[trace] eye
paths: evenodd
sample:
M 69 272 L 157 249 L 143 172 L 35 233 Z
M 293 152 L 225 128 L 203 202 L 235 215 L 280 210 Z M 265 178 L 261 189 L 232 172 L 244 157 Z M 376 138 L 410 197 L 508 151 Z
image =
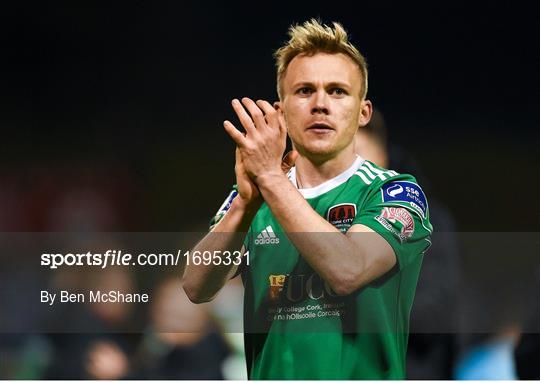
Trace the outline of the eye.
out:
M 348 94 L 345 89 L 337 87 L 336 88 L 332 88 L 330 91 L 330 94 L 333 94 L 339 96 L 347 95 Z
M 304 95 L 309 95 L 313 93 L 313 89 L 309 87 L 302 87 L 297 90 L 297 94 Z

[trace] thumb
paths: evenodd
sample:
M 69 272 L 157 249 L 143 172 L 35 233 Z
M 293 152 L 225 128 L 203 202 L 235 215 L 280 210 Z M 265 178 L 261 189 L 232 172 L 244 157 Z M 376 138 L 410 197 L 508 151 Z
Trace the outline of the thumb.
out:
M 297 159 L 299 154 L 296 150 L 290 150 L 284 157 L 281 166 L 284 173 L 288 172 L 294 165 Z
M 239 147 L 237 146 L 235 150 L 235 160 L 237 165 L 240 165 L 242 162 L 242 156 Z

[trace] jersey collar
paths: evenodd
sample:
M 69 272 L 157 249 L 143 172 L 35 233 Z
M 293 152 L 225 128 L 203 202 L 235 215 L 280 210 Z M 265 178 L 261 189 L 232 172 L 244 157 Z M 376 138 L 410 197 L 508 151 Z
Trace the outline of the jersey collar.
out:
M 291 168 L 288 174 L 288 177 L 304 198 L 309 199 L 317 197 L 337 187 L 347 181 L 351 177 L 352 177 L 359 167 L 363 164 L 365 160 L 361 157 L 357 155 L 356 159 L 350 167 L 340 174 L 333 178 L 315 187 L 311 188 L 307 188 L 299 189 L 297 184 L 296 175 L 296 167 Z

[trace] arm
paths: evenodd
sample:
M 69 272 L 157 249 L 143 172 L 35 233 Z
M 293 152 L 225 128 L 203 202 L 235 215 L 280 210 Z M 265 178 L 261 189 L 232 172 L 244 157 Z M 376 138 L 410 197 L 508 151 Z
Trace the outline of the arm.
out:
M 235 170 L 238 188 L 238 195 L 233 201 L 229 210 L 221 220 L 191 251 L 211 251 L 228 251 L 232 252 L 241 248 L 245 234 L 262 201 L 256 186 L 250 181 L 245 172 L 241 158 L 237 149 Z M 227 265 L 202 264 L 196 265 L 191 261 L 184 275 L 184 289 L 191 302 L 200 303 L 212 300 L 230 277 L 235 273 L 238 267 L 233 264 Z
M 298 191 L 285 176 L 278 174 L 274 176 L 258 176 L 257 181 L 261 194 L 284 230 L 301 255 L 309 264 L 330 286 L 338 295 L 346 295 L 351 293 L 381 276 L 390 270 L 396 263 L 394 251 L 387 241 L 368 227 L 360 224 L 353 225 L 345 236 L 315 211 L 311 207 Z
M 235 251 L 242 247 L 242 242 L 256 211 L 250 209 L 237 197 L 233 202 L 230 209 L 220 222 L 193 248 L 191 252 L 200 251 L 200 252 L 209 251 L 213 253 L 216 251 Z M 191 301 L 195 303 L 200 303 L 212 300 L 224 285 L 236 272 L 238 267 L 232 263 L 228 265 L 221 264 L 217 266 L 213 264 L 207 265 L 202 264 L 196 265 L 191 261 L 185 273 L 184 282 L 184 290 Z
M 239 151 L 236 149 L 236 162 L 235 169 L 238 191 L 238 196 L 233 200 L 230 208 L 223 217 L 201 241 L 190 252 L 199 251 L 228 251 L 232 252 L 241 248 L 247 231 L 262 202 L 259 190 L 247 176 Z M 191 262 L 184 276 L 184 289 L 192 302 L 200 303 L 212 300 L 224 285 L 237 271 L 238 267 L 233 264 L 228 266 L 222 265 L 218 266 L 212 265 L 195 265 Z M 281 172 L 286 173 L 293 165 L 299 153 L 290 151 L 283 159 L 281 163 Z

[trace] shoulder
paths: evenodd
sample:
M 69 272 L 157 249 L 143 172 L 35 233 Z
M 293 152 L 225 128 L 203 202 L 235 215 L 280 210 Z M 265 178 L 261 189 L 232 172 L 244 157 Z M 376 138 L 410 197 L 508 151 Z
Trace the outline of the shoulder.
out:
M 383 168 L 376 165 L 368 160 L 364 160 L 357 170 L 355 175 L 359 177 L 363 183 L 371 187 L 373 187 L 382 182 L 384 182 L 391 178 L 401 175 L 395 171 Z
M 377 202 L 381 204 L 398 206 L 406 208 L 417 214 L 422 218 L 426 218 L 429 214 L 427 197 L 424 192 L 413 175 L 409 174 L 400 174 L 395 171 L 382 168 L 366 160 L 357 172 L 364 174 L 364 178 L 369 177 L 368 182 L 370 196 L 373 202 Z
M 414 253 L 419 254 L 424 253 L 429 248 L 431 241 L 430 237 L 433 231 L 429 216 L 429 209 L 426 195 L 413 175 L 407 174 L 400 174 L 395 171 L 382 168 L 366 161 L 363 165 L 364 169 L 369 169 L 373 177 L 369 181 L 367 196 L 360 207 L 360 211 L 355 223 L 365 225 L 385 238 L 393 248 L 401 265 L 409 264 L 413 257 L 407 255 L 403 258 L 403 253 Z M 365 170 L 361 170 L 366 175 L 370 174 Z

